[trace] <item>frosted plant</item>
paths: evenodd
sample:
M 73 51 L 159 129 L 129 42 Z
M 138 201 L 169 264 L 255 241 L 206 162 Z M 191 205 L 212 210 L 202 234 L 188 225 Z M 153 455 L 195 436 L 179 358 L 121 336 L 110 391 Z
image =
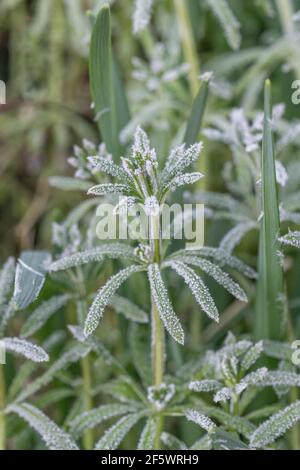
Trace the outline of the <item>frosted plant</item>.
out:
M 133 32 L 136 34 L 144 30 L 148 25 L 150 21 L 151 17 L 153 0 L 135 0 L 135 4 L 133 16 Z
M 261 186 L 261 147 L 263 135 L 263 113 L 255 113 L 249 120 L 242 108 L 236 108 L 231 111 L 228 118 L 221 116 L 212 116 L 210 120 L 213 126 L 203 130 L 204 135 L 209 139 L 229 146 L 233 157 L 232 162 L 226 162 L 223 172 L 225 181 L 229 194 L 225 194 L 199 191 L 195 194 L 186 193 L 186 202 L 200 201 L 204 203 L 212 210 L 206 212 L 208 218 L 231 220 L 233 227 L 227 233 L 220 242 L 220 247 L 231 254 L 249 232 L 259 228 L 260 221 L 263 216 L 259 202 Z M 297 196 L 299 188 L 299 180 L 296 176 L 299 172 L 297 162 L 286 168 L 280 160 L 276 160 L 276 177 L 279 187 L 280 201 L 280 214 L 281 222 L 300 223 L 299 206 Z M 273 107 L 272 123 L 274 132 L 278 137 L 278 152 L 282 151 L 281 138 L 286 134 L 287 122 L 283 119 L 284 107 L 281 103 Z

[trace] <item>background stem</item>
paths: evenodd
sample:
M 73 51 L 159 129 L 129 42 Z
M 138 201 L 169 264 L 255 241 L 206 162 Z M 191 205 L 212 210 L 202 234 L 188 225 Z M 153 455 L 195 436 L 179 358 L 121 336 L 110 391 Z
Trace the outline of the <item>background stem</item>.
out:
M 200 72 L 200 66 L 196 49 L 193 35 L 193 31 L 190 19 L 186 0 L 174 0 L 175 8 L 181 37 L 184 56 L 185 60 L 190 66 L 188 78 L 189 77 L 190 88 L 194 98 L 198 92 L 199 86 L 199 81 L 198 76 Z
M 5 428 L 5 416 L 4 412 L 5 406 L 5 382 L 4 369 L 4 365 L 0 364 L 0 450 L 5 450 L 6 433 Z

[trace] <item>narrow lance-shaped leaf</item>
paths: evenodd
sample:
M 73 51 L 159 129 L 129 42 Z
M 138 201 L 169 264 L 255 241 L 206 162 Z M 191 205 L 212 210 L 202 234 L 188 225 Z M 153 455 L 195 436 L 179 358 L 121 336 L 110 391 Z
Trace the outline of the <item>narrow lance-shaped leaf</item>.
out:
M 96 450 L 114 450 L 118 448 L 122 441 L 134 425 L 142 418 L 144 413 L 136 413 L 128 415 L 122 418 L 115 424 L 105 432 L 104 436 L 100 439 L 96 445 Z
M 161 276 L 160 270 L 158 264 L 151 264 L 148 268 L 148 274 L 152 296 L 162 321 L 166 329 L 173 338 L 176 341 L 181 344 L 184 344 L 184 333 L 181 325 L 179 320 L 174 311 L 169 298 L 168 294 L 167 289 Z
M 56 312 L 68 302 L 69 296 L 67 295 L 62 295 L 60 296 L 55 296 L 48 300 L 44 302 L 36 309 L 31 314 L 24 324 L 21 330 L 21 336 L 25 338 L 32 335 L 42 327 L 52 315 Z
M 45 280 L 45 276 L 48 264 L 51 262 L 51 257 L 49 253 L 45 251 L 23 251 L 19 259 L 16 270 L 14 293 L 13 299 L 16 306 L 21 309 L 25 308 L 33 302 L 38 296 L 41 290 Z
M 100 129 L 101 135 L 108 149 L 115 157 L 119 157 L 123 153 L 119 140 L 119 135 L 124 123 L 124 99 L 121 101 L 122 109 L 118 110 L 118 103 L 117 96 L 120 97 L 120 89 L 121 83 L 119 78 L 114 77 L 116 70 L 113 64 L 111 41 L 110 8 L 108 4 L 104 4 L 100 10 L 95 21 L 93 28 L 90 49 L 90 55 L 89 64 L 90 74 L 91 92 L 95 107 L 96 113 L 96 119 Z M 124 91 L 121 95 L 124 97 Z M 122 119 L 119 118 L 122 114 Z
M 128 319 L 134 321 L 138 323 L 147 323 L 149 320 L 147 313 L 145 312 L 139 307 L 128 299 L 117 295 L 114 295 L 110 302 L 110 306 L 118 313 L 122 314 Z
M 113 417 L 118 416 L 132 412 L 136 409 L 132 405 L 126 404 L 110 404 L 108 405 L 102 405 L 90 411 L 82 413 L 70 422 L 71 432 L 77 436 L 82 434 L 86 429 L 90 429 L 95 427 L 104 421 L 111 419 Z
M 273 443 L 277 439 L 281 436 L 289 429 L 298 421 L 300 420 L 300 401 L 296 401 L 296 402 L 285 408 L 274 415 L 258 427 L 251 437 L 250 443 L 251 447 L 256 447 L 261 448 Z
M 132 274 L 141 271 L 145 269 L 143 266 L 133 265 L 120 271 L 115 275 L 111 277 L 103 287 L 98 292 L 90 309 L 85 323 L 84 332 L 85 336 L 90 336 L 97 327 L 106 307 L 108 306 L 112 297 L 119 288 L 128 278 Z
M 92 183 L 91 181 L 82 180 L 77 178 L 69 177 L 57 176 L 53 176 L 49 178 L 49 183 L 52 187 L 66 191 L 82 191 L 86 192 L 91 187 Z
M 11 289 L 12 291 L 15 275 L 15 261 L 13 257 L 10 257 L 4 264 L 0 273 L 0 305 L 1 305 L 7 301 L 7 298 L 10 293 Z
M 137 261 L 139 260 L 137 256 L 135 256 L 133 248 L 128 245 L 117 242 L 113 242 L 108 244 L 103 244 L 98 247 L 87 250 L 82 252 L 78 252 L 68 256 L 65 256 L 54 262 L 50 266 L 48 271 L 53 272 L 69 269 L 78 266 L 86 264 L 92 262 L 102 261 L 105 257 L 113 259 L 125 258 Z
M 300 232 L 296 231 L 292 232 L 291 230 L 289 233 L 279 239 L 279 240 L 282 244 L 292 246 L 298 248 L 300 248 Z
M 181 258 L 184 263 L 200 268 L 204 272 L 210 276 L 218 283 L 222 286 L 237 299 L 242 301 L 247 302 L 247 296 L 243 289 L 225 272 L 218 266 L 208 260 L 195 257 L 189 256 L 187 251 L 187 256 Z
M 155 419 L 151 418 L 149 419 L 148 419 L 144 427 L 138 442 L 138 450 L 153 450 L 154 446 L 154 444 L 157 428 L 157 422 Z
M 209 80 L 203 80 L 199 91 L 197 96 L 194 101 L 192 109 L 191 114 L 187 123 L 186 133 L 185 134 L 184 141 L 187 145 L 191 145 L 197 142 L 199 133 L 201 129 L 204 113 L 206 106 L 209 88 Z
M 270 81 L 266 81 L 265 88 L 265 107 L 262 156 L 262 210 L 263 216 L 261 222 L 259 248 L 257 295 L 255 322 L 255 335 L 257 339 L 280 339 L 282 332 L 283 310 L 283 271 L 279 258 L 280 243 L 278 239 L 280 228 L 279 210 L 276 180 L 275 161 L 271 119 L 272 115 L 271 94 L 271 86 Z
M 187 265 L 181 262 L 177 261 L 170 261 L 164 264 L 170 267 L 176 271 L 178 275 L 182 277 L 192 292 L 197 302 L 201 307 L 202 309 L 209 317 L 218 322 L 219 320 L 219 314 L 217 308 L 211 295 L 208 289 L 200 277 Z
M 92 187 L 88 190 L 88 194 L 90 194 L 98 196 L 103 196 L 107 194 L 120 194 L 129 195 L 132 193 L 132 189 L 128 186 L 124 184 L 123 184 L 102 183 L 104 184 L 97 185 Z
M 11 413 L 15 413 L 28 422 L 28 424 L 40 434 L 46 445 L 51 450 L 79 450 L 76 444 L 68 434 L 61 429 L 41 411 L 35 407 L 27 403 L 23 403 L 19 405 L 13 404 L 8 407 L 7 412 Z
M 206 0 L 209 6 L 217 18 L 220 24 L 223 29 L 228 43 L 233 50 L 239 49 L 241 41 L 240 28 L 239 22 L 234 15 L 228 4 L 227 0 Z
M 21 355 L 30 360 L 34 362 L 45 362 L 49 361 L 49 357 L 45 350 L 40 347 L 34 344 L 22 339 L 16 338 L 5 338 L 1 341 L 3 341 L 6 350 L 16 354 Z

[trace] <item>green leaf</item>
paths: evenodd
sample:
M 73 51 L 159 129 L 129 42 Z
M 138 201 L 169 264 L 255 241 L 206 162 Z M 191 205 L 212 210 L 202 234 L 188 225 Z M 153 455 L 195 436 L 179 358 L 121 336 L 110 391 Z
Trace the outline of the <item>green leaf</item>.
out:
M 250 448 L 245 444 L 233 434 L 225 431 L 221 429 L 218 429 L 215 433 L 213 437 L 213 449 L 216 450 L 246 450 Z
M 120 415 L 127 414 L 136 410 L 136 408 L 131 405 L 127 404 L 111 404 L 107 405 L 102 405 L 90 411 L 82 413 L 70 422 L 71 432 L 77 436 L 81 435 L 86 429 L 91 429 L 95 427 L 104 421 Z
M 175 313 L 171 304 L 165 284 L 161 276 L 160 269 L 158 264 L 150 264 L 148 268 L 148 276 L 150 284 L 152 296 L 155 303 L 164 326 L 171 336 L 176 341 L 180 344 L 184 344 L 184 332 L 179 320 Z
M 221 26 L 224 31 L 225 36 L 228 43 L 233 50 L 239 49 L 241 41 L 240 26 L 239 22 L 230 8 L 227 0 L 206 0 L 209 6 L 218 20 Z
M 149 419 L 148 419 L 144 427 L 139 440 L 137 449 L 140 450 L 153 450 L 154 446 L 154 444 L 157 428 L 157 422 L 155 419 L 151 418 Z
M 258 427 L 251 437 L 250 444 L 253 447 L 257 447 L 261 448 L 267 446 L 272 443 L 289 429 L 298 421 L 300 420 L 300 401 L 298 401 L 280 411 L 273 416 Z
M 280 230 L 279 210 L 276 179 L 274 150 L 271 120 L 272 116 L 271 93 L 271 86 L 270 81 L 266 81 L 265 86 L 265 109 L 263 139 L 262 162 L 262 217 L 260 230 L 259 251 L 257 293 L 255 323 L 255 337 L 258 339 L 279 339 L 282 335 L 283 309 L 283 271 L 281 266 L 279 257 L 280 243 L 278 239 Z
M 191 145 L 197 142 L 198 138 L 201 128 L 204 114 L 206 106 L 209 88 L 209 81 L 203 81 L 197 96 L 194 101 L 190 117 L 189 117 L 185 134 L 184 141 L 187 145 Z
M 122 441 L 131 429 L 143 416 L 144 412 L 136 413 L 128 415 L 122 418 L 115 424 L 105 432 L 104 436 L 100 439 L 96 445 L 96 450 L 115 450 L 120 445 Z
M 34 301 L 38 296 L 43 286 L 48 263 L 51 261 L 51 257 L 49 253 L 45 251 L 23 251 L 18 261 L 16 271 L 14 293 L 13 300 L 16 306 L 20 309 L 24 309 Z
M 91 181 L 83 180 L 77 178 L 69 177 L 58 176 L 54 176 L 49 178 L 49 184 L 53 187 L 66 191 L 81 191 L 86 192 L 91 187 L 93 183 Z
M 44 302 L 35 309 L 30 316 L 25 322 L 22 327 L 20 335 L 24 338 L 31 336 L 43 326 L 51 316 L 67 303 L 69 296 L 67 295 L 61 295 L 59 296 L 55 296 Z
M 7 413 L 15 413 L 28 422 L 28 424 L 40 434 L 46 445 L 51 450 L 78 450 L 76 443 L 72 440 L 70 436 L 60 428 L 42 412 L 33 406 L 27 403 L 23 403 L 19 405 L 14 404 L 9 406 L 7 409 Z
M 128 107 L 118 71 L 112 55 L 111 40 L 110 9 L 108 4 L 104 4 L 100 10 L 95 21 L 93 28 L 90 49 L 90 57 L 89 61 L 91 92 L 95 106 L 96 114 L 96 118 L 101 134 L 102 138 L 105 143 L 107 148 L 115 157 L 119 157 L 123 152 L 119 138 L 120 132 L 129 117 Z
M 5 350 L 23 356 L 28 359 L 34 362 L 49 362 L 49 356 L 44 349 L 34 344 L 22 339 L 16 338 L 3 338 L 2 341 L 5 346 Z
M 145 312 L 139 307 L 128 299 L 115 294 L 113 298 L 112 298 L 110 302 L 110 306 L 118 313 L 122 314 L 129 320 L 134 321 L 138 323 L 148 323 L 149 319 L 147 313 Z

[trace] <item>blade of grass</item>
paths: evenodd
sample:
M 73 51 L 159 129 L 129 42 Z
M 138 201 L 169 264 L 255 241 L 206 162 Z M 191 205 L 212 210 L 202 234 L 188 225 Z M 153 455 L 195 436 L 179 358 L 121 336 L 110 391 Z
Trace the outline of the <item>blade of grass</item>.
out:
M 90 73 L 91 92 L 93 101 L 95 106 L 96 118 L 101 134 L 102 138 L 108 149 L 115 157 L 119 157 L 123 152 L 119 137 L 121 130 L 129 119 L 129 115 L 128 106 L 122 84 L 119 75 L 118 70 L 112 55 L 111 38 L 110 9 L 108 4 L 104 4 L 101 8 L 94 23 L 91 40 L 89 65 Z
M 202 124 L 204 114 L 206 106 L 209 89 L 209 80 L 202 82 L 200 89 L 194 101 L 189 119 L 188 119 L 186 131 L 184 141 L 187 145 L 191 145 L 197 142 L 198 136 L 200 132 Z
M 282 337 L 283 305 L 283 272 L 278 253 L 280 249 L 280 244 L 278 240 L 280 228 L 278 201 L 275 166 L 275 160 L 271 118 L 272 114 L 271 93 L 271 84 L 268 79 L 265 83 L 264 99 L 265 101 L 265 109 L 263 139 L 262 160 L 261 170 L 262 172 L 262 212 L 263 216 L 261 221 L 259 247 L 257 296 L 255 320 L 255 327 L 254 332 L 256 339 L 279 339 Z

